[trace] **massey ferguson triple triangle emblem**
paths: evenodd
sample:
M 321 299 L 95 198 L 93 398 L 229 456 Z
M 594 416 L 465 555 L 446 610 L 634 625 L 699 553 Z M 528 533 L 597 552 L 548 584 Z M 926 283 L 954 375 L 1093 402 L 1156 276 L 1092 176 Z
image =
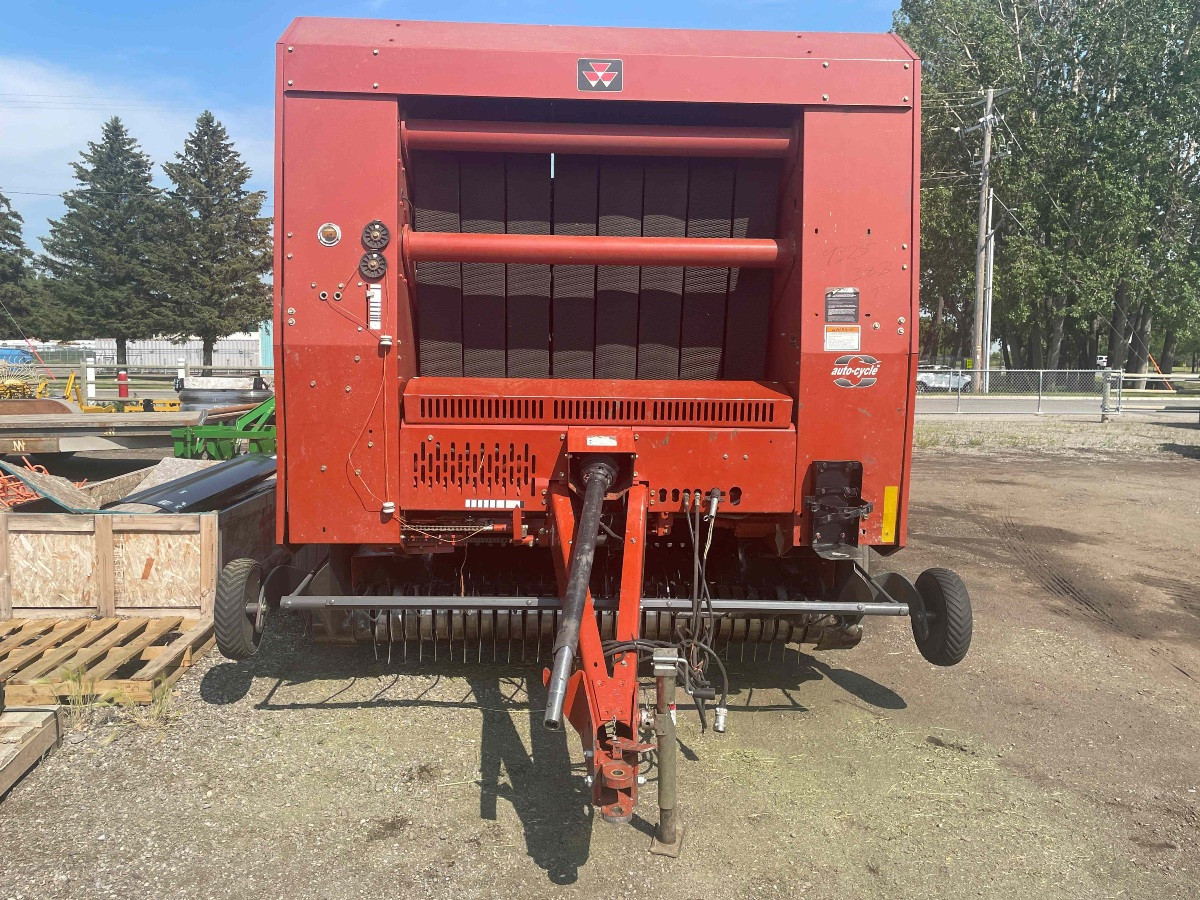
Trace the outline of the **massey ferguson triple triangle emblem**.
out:
M 578 90 L 583 91 L 607 91 L 618 92 L 622 90 L 622 61 L 618 59 L 578 59 Z

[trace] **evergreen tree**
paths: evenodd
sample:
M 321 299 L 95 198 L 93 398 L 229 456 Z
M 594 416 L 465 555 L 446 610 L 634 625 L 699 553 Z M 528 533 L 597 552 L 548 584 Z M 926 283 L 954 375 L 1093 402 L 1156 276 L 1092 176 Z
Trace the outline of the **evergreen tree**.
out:
M 167 313 L 154 299 L 155 275 L 149 265 L 160 214 L 161 194 L 151 183 L 151 162 L 117 116 L 104 124 L 100 142 L 89 142 L 80 162 L 72 164 L 78 186 L 62 195 L 67 211 L 61 219 L 51 221 L 42 264 L 52 276 L 53 303 L 71 311 L 81 329 L 91 337 L 112 337 L 116 339 L 118 364 L 125 365 L 128 340 L 146 338 L 172 330 Z
M 28 310 L 24 295 L 24 287 L 28 273 L 28 262 L 32 255 L 24 243 L 22 236 L 23 219 L 12 207 L 8 198 L 0 193 L 0 299 L 5 311 L 0 316 L 0 335 L 11 338 L 17 338 L 29 327 L 27 323 Z
M 249 330 L 270 315 L 271 289 L 263 277 L 271 268 L 270 219 L 260 216 L 266 193 L 245 188 L 252 172 L 234 147 L 224 126 L 207 110 L 199 116 L 175 162 L 163 164 L 172 186 L 168 193 L 157 262 L 177 326 L 172 335 L 181 340 L 194 335 L 203 341 L 203 363 L 211 366 L 214 342 L 227 334 Z
M 60 314 L 64 311 L 52 309 L 49 302 L 48 280 L 37 273 L 31 263 L 33 255 L 24 242 L 22 235 L 23 218 L 12 207 L 9 199 L 0 193 L 0 324 L 0 336 L 10 340 L 28 337 L 64 337 L 69 327 L 69 317 Z
M 22 232 L 23 219 L 12 207 L 10 201 L 4 194 L 0 192 L 0 289 L 10 287 L 19 283 L 25 277 L 28 261 L 33 257 L 23 241 Z

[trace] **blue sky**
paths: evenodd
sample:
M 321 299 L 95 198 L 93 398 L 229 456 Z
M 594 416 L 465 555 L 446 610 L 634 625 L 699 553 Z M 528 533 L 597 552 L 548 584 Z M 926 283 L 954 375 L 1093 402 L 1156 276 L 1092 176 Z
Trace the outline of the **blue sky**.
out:
M 273 54 L 275 42 L 293 17 L 303 15 L 585 25 L 851 31 L 887 31 L 896 0 L 709 0 L 553 2 L 366 0 L 355 2 L 262 2 L 221 0 L 194 3 L 134 0 L 92 0 L 24 2 L 6 2 L 0 31 L 0 188 L 24 217 L 26 236 L 33 247 L 47 230 L 46 220 L 63 211 L 57 195 L 73 185 L 70 167 L 87 140 L 95 139 L 105 118 L 119 114 L 158 166 L 178 150 L 197 115 L 208 107 L 225 123 L 255 173 L 254 186 L 270 189 L 272 157 Z

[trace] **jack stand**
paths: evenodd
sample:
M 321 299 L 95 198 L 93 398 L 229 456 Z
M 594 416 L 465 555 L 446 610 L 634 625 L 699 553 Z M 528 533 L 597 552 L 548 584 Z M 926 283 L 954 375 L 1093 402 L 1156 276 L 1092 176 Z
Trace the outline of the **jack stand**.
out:
M 657 739 L 658 775 L 658 803 L 661 817 L 650 847 L 650 853 L 676 858 L 680 855 L 685 830 L 677 822 L 677 751 L 676 728 L 671 712 L 671 705 L 675 698 L 678 655 L 675 648 L 655 649 L 653 656 L 653 671 L 656 689 L 655 732 Z

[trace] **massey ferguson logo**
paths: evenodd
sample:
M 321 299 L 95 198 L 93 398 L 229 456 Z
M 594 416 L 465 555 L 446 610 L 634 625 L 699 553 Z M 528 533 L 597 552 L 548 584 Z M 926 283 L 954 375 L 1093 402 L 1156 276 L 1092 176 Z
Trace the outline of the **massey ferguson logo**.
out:
M 880 362 L 872 356 L 854 354 L 838 357 L 834 362 L 831 374 L 834 379 L 834 385 L 845 388 L 866 388 L 875 384 L 880 367 Z
M 578 90 L 583 91 L 593 91 L 618 92 L 622 90 L 622 72 L 623 68 L 621 59 L 578 59 Z

